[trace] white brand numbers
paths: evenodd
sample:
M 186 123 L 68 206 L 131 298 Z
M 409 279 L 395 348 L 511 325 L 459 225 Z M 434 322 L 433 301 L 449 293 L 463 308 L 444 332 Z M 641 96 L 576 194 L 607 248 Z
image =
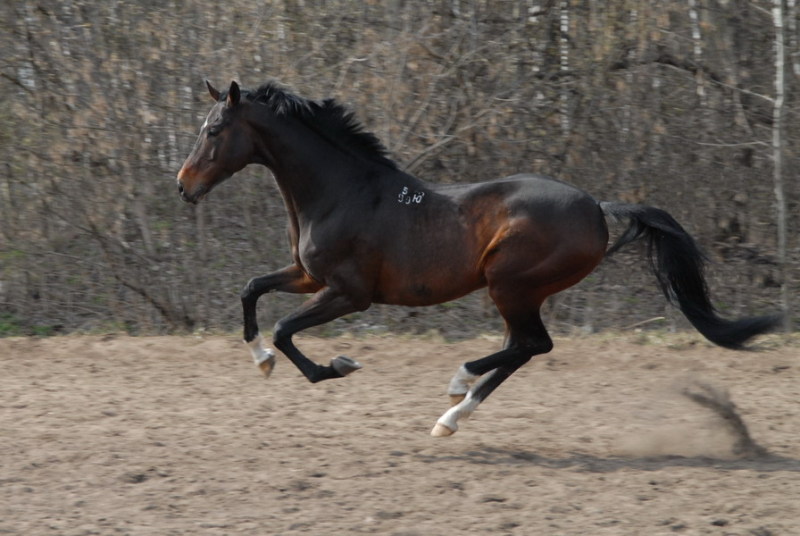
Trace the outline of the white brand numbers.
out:
M 422 203 L 423 199 L 425 195 L 425 192 L 411 192 L 408 187 L 403 187 L 402 191 L 398 195 L 398 202 L 405 205 L 418 204 Z

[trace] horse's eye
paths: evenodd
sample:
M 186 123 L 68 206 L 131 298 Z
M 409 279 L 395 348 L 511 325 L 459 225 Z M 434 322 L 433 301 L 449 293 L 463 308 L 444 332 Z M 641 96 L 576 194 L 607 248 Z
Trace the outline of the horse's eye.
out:
M 214 125 L 209 128 L 207 133 L 209 137 L 214 137 L 221 133 L 222 127 L 218 125 Z

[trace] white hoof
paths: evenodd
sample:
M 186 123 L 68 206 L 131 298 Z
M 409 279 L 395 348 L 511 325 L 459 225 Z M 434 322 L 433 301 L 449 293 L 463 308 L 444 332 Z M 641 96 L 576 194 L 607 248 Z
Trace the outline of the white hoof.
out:
M 433 428 L 430 433 L 432 437 L 446 437 L 454 434 L 457 431 L 449 427 L 437 422 Z

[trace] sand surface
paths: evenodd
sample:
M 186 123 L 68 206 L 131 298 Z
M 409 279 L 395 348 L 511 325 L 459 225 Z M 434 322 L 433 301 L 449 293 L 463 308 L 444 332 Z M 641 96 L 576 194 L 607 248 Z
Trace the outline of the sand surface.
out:
M 495 351 L 502 342 L 494 337 L 455 343 L 399 337 L 317 339 L 298 336 L 298 346 L 321 364 L 341 353 L 362 361 L 365 368 L 344 379 L 310 385 L 282 355 L 270 380 L 262 378 L 237 336 L 133 337 L 111 336 L 0 339 L 2 386 L 0 398 L 0 535 L 350 535 L 425 536 L 448 535 L 653 535 L 696 534 L 760 536 L 800 535 L 800 349 L 767 341 L 759 352 L 731 352 L 688 337 L 654 341 L 610 335 L 557 341 L 555 351 L 532 362 L 511 378 L 451 438 L 431 438 L 428 431 L 449 403 L 444 389 L 460 363 Z M 744 459 L 732 454 L 737 440 L 724 419 L 680 394 L 703 384 L 728 393 L 755 441 L 769 453 Z

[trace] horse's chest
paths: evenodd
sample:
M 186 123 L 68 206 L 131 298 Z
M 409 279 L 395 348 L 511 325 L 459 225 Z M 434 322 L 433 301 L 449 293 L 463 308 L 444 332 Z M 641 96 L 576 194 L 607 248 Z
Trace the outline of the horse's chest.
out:
M 327 282 L 331 276 L 345 269 L 348 265 L 352 265 L 361 254 L 356 246 L 357 241 L 350 236 L 340 233 L 306 232 L 300 234 L 297 245 L 296 254 L 296 261 L 307 273 L 319 282 Z
M 296 256 L 296 262 L 310 275 L 318 281 L 324 281 L 326 273 L 326 263 L 322 252 L 315 246 L 311 242 L 300 240 L 298 244 Z

